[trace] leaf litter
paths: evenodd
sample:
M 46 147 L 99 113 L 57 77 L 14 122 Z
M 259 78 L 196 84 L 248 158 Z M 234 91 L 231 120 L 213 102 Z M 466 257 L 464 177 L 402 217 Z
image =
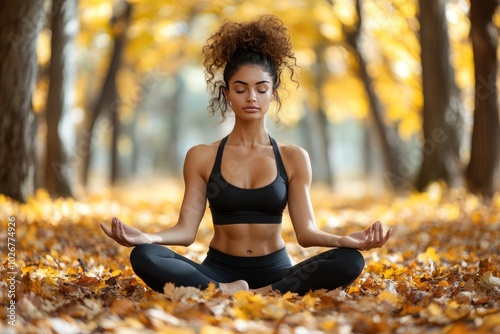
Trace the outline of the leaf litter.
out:
M 0 323 L 0 333 L 121 333 L 203 334 L 250 333 L 471 333 L 488 334 L 500 331 L 500 196 L 485 201 L 460 189 L 447 189 L 439 184 L 433 184 L 426 192 L 397 197 L 370 199 L 345 198 L 319 190 L 312 193 L 318 225 L 326 231 L 342 234 L 365 228 L 376 219 L 393 228 L 393 236 L 384 248 L 363 252 L 367 265 L 361 276 L 346 289 L 312 291 L 303 296 L 288 292 L 284 294 L 273 292 L 263 296 L 246 290 L 228 296 L 212 285 L 202 291 L 192 287 L 179 287 L 166 283 L 163 294 L 152 291 L 133 273 L 128 258 L 131 249 L 118 245 L 101 232 L 98 223 L 118 216 L 128 223 L 148 231 L 156 231 L 174 224 L 180 207 L 182 189 L 174 184 L 157 184 L 146 187 L 111 189 L 78 201 L 70 199 L 51 199 L 42 189 L 25 204 L 20 204 L 0 195 L 1 239 L 7 241 L 8 221 L 15 218 L 15 299 L 9 293 L 12 271 L 9 266 L 7 242 L 2 242 L 0 297 L 4 322 Z M 172 247 L 176 251 L 197 261 L 203 261 L 213 231 L 207 211 L 195 243 L 189 247 Z M 285 214 L 283 233 L 291 259 L 296 263 L 325 249 L 316 247 L 304 249 L 297 245 L 289 218 Z M 10 301 L 15 300 L 15 322 L 8 323 Z

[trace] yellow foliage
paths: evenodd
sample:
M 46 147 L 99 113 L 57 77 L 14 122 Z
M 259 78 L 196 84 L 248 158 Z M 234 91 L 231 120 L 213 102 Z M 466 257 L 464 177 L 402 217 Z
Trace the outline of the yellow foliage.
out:
M 380 301 L 384 301 L 389 303 L 395 306 L 397 306 L 402 302 L 402 298 L 395 294 L 386 290 L 384 291 L 382 291 L 377 297 Z
M 300 79 L 304 93 L 291 92 L 295 98 L 289 102 L 291 115 L 284 125 L 291 126 L 296 125 L 304 113 L 302 105 L 308 105 L 314 110 L 321 106 L 325 107 L 331 121 L 336 122 L 348 117 L 363 118 L 368 116 L 368 104 L 364 89 L 349 72 L 356 73 L 357 62 L 350 52 L 338 59 L 333 59 L 331 53 L 325 54 L 329 63 L 324 90 L 326 96 L 324 101 L 318 101 L 317 83 L 314 78 L 315 56 L 310 52 L 319 46 L 338 49 L 347 46 L 343 29 L 352 30 L 358 21 L 353 1 L 347 0 L 329 2 L 317 0 L 269 1 L 263 0 L 249 1 L 211 1 L 189 0 L 181 5 L 173 0 L 166 1 L 132 0 L 132 17 L 127 32 L 127 41 L 123 59 L 123 66 L 132 77 L 140 78 L 152 71 L 160 70 L 167 75 L 175 73 L 188 64 L 202 65 L 201 49 L 210 33 L 214 31 L 224 19 L 243 21 L 261 14 L 277 14 L 289 29 L 296 53 L 303 72 Z M 422 106 L 420 47 L 418 36 L 418 2 L 395 0 L 387 1 L 369 0 L 362 3 L 363 22 L 361 51 L 367 59 L 368 70 L 374 81 L 374 87 L 386 111 L 385 119 L 386 123 L 398 123 L 398 131 L 403 139 L 408 139 L 422 129 L 419 117 Z M 110 22 L 113 12 L 114 2 L 102 0 L 81 0 L 79 4 L 80 31 L 77 38 L 79 54 L 83 64 L 79 69 L 76 93 L 76 106 L 85 111 L 91 105 L 99 87 L 96 82 L 102 82 L 113 46 Z M 451 58 L 458 86 L 464 90 L 463 104 L 469 112 L 474 109 L 472 51 L 468 36 L 470 28 L 466 3 L 447 3 L 447 21 L 452 51 Z M 50 35 L 48 30 L 43 30 L 38 40 L 38 57 L 41 64 L 46 66 L 50 56 Z M 39 84 L 34 94 L 34 107 L 37 112 L 44 109 L 47 85 Z M 120 96 L 127 96 L 130 87 L 118 79 Z M 136 104 L 130 106 L 128 113 L 134 112 Z
M 352 118 L 361 119 L 367 116 L 368 112 L 368 107 L 364 89 L 359 79 L 349 74 L 344 75 L 344 76 L 333 78 L 326 83 L 324 90 L 325 99 L 324 106 L 330 121 L 336 123 L 348 118 Z

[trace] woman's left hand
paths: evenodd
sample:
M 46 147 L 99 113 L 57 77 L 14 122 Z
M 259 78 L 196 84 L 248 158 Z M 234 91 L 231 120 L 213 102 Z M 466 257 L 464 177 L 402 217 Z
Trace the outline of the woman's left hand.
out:
M 388 240 L 392 233 L 392 229 L 390 229 L 384 234 L 384 230 L 382 225 L 378 220 L 366 230 L 352 233 L 346 236 L 342 236 L 340 240 L 342 247 L 353 248 L 361 250 L 369 250 L 369 249 L 382 247 Z

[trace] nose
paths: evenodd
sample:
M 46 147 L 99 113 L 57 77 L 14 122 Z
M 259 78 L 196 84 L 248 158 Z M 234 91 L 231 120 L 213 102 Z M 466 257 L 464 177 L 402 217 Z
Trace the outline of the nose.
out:
M 252 102 L 256 101 L 256 95 L 254 91 L 253 90 L 249 90 L 249 92 L 247 96 L 247 102 Z

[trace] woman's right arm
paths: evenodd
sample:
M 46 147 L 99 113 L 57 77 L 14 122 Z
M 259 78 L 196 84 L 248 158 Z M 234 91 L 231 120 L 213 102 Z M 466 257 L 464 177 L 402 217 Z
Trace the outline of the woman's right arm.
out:
M 120 244 L 126 246 L 133 246 L 145 243 L 152 243 L 166 245 L 177 245 L 188 246 L 194 242 L 202 218 L 206 208 L 206 184 L 204 176 L 206 172 L 206 167 L 210 159 L 210 152 L 200 144 L 190 149 L 186 155 L 183 171 L 185 186 L 185 190 L 178 221 L 176 225 L 165 230 L 155 233 L 146 233 L 125 224 L 116 217 L 112 219 L 111 228 L 109 228 L 101 222 L 101 227 L 106 234 Z

